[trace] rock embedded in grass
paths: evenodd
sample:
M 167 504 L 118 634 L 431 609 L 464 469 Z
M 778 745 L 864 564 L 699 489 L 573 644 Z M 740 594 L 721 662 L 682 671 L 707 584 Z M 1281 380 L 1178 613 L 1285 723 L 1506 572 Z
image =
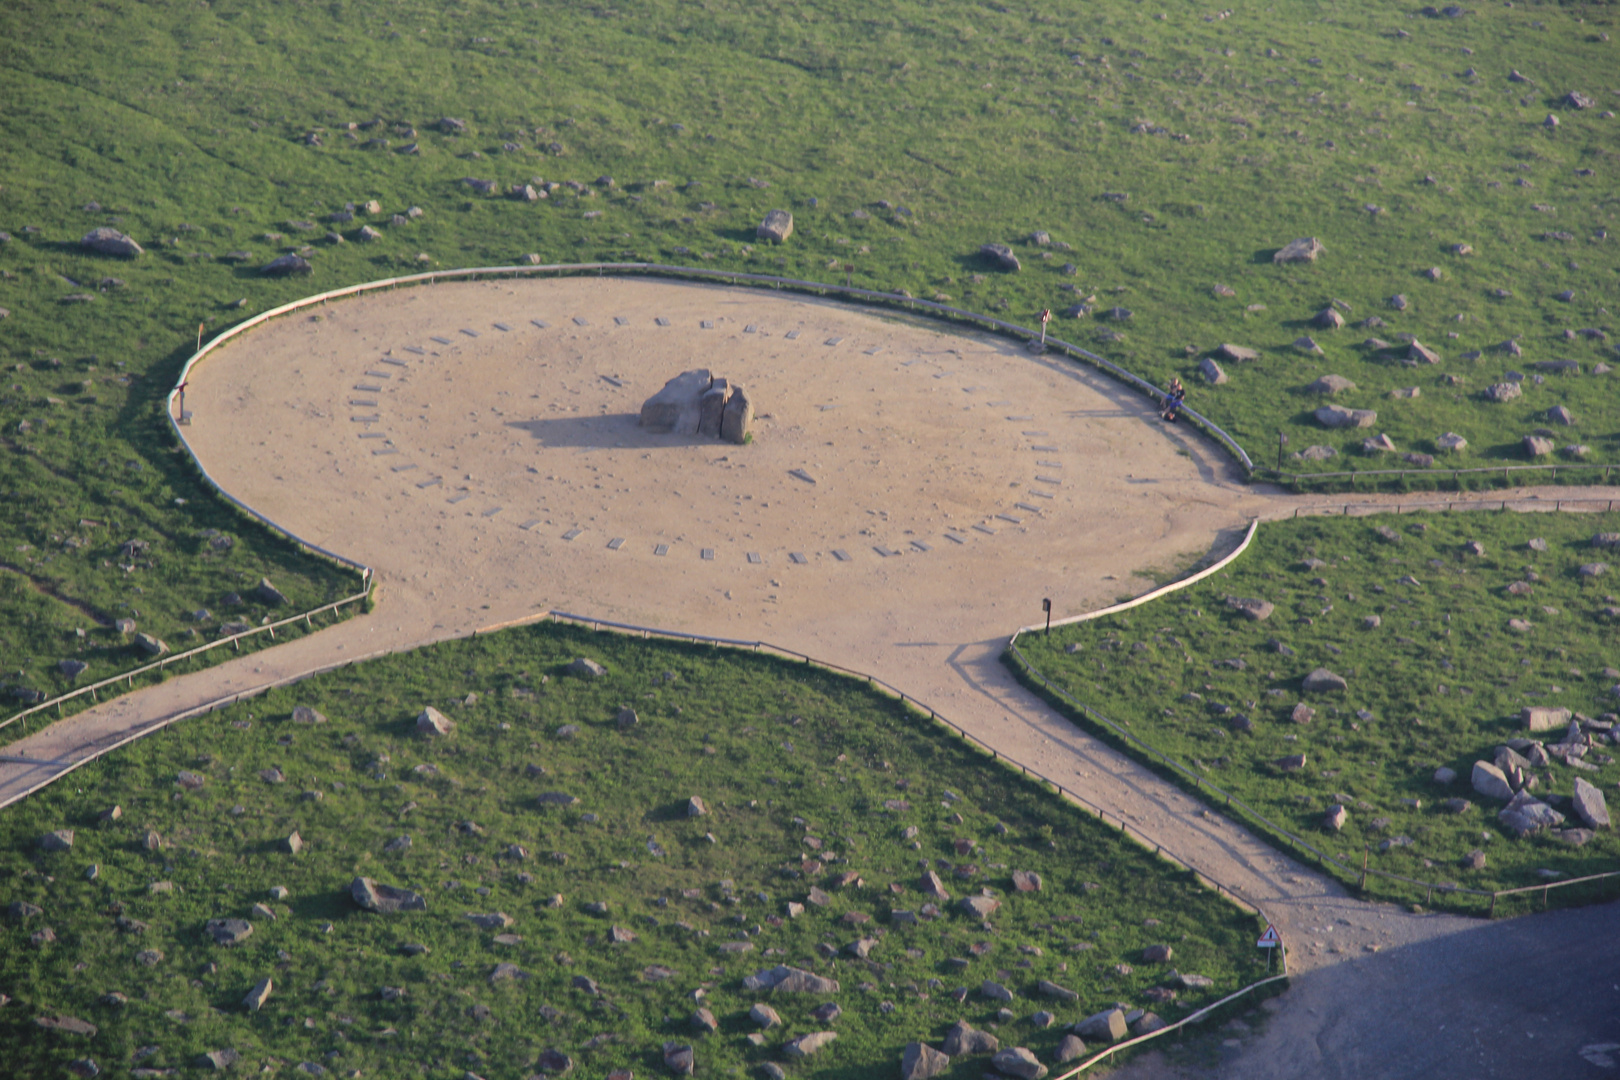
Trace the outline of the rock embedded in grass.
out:
M 1372 410 L 1352 409 L 1334 404 L 1319 407 L 1313 414 L 1318 423 L 1331 429 L 1350 428 L 1364 428 L 1373 426 L 1377 421 L 1377 412 Z
M 1074 1033 L 1084 1039 L 1102 1040 L 1112 1043 L 1123 1039 L 1129 1032 L 1125 1013 L 1123 1009 L 1116 1007 L 1094 1014 L 1074 1024 L 1072 1029 Z
M 911 1042 L 906 1045 L 901 1056 L 900 1071 L 901 1080 L 931 1080 L 944 1072 L 949 1068 L 951 1060 L 950 1056 L 922 1042 Z
M 990 980 L 986 980 L 981 983 L 980 990 L 980 995 L 989 1000 L 998 1001 L 1009 1003 L 1013 1001 L 1013 993 L 1001 984 Z
M 757 239 L 783 244 L 793 233 L 794 225 L 792 214 L 784 210 L 774 209 L 767 212 L 756 231 Z
M 144 250 L 136 241 L 113 227 L 103 226 L 90 231 L 80 239 L 79 245 L 82 249 L 102 254 L 126 258 L 133 258 L 144 254 Z
M 428 738 L 446 736 L 453 732 L 456 724 L 432 706 L 426 706 L 418 715 L 415 721 L 415 729 L 418 734 Z
M 1611 827 L 1611 819 L 1604 794 L 1600 789 L 1582 777 L 1576 777 L 1574 781 L 1574 793 L 1572 799 L 1572 806 L 1577 816 L 1591 829 L 1603 829 Z
M 999 1051 L 992 1057 L 992 1066 L 1003 1075 L 1017 1078 L 1017 1080 L 1043 1080 L 1049 1070 L 1038 1060 L 1031 1051 L 1023 1047 L 1011 1047 Z
M 947 1030 L 943 1043 L 943 1052 L 951 1058 L 969 1054 L 995 1053 L 999 1048 L 999 1039 L 990 1033 L 975 1029 L 964 1020 L 959 1020 Z
M 1273 258 L 1274 263 L 1281 264 L 1301 262 L 1313 262 L 1326 251 L 1324 245 L 1315 237 L 1307 237 L 1293 240 L 1274 253 Z
M 267 976 L 254 986 L 244 998 L 242 1004 L 249 1012 L 259 1012 L 273 991 L 273 980 Z
M 75 831 L 67 828 L 46 833 L 40 839 L 38 845 L 39 849 L 46 852 L 64 852 L 69 850 L 73 847 L 75 836 Z
M 1205 357 L 1200 363 L 1198 369 L 1201 376 L 1211 385 L 1225 385 L 1228 381 L 1228 376 L 1216 361 L 1210 357 Z
M 663 1044 L 662 1048 L 663 1062 L 668 1069 L 677 1075 L 691 1076 L 695 1067 L 695 1055 L 692 1046 L 671 1041 Z
M 1347 809 L 1341 804 L 1335 804 L 1329 807 L 1323 818 L 1324 826 L 1334 831 L 1341 831 L 1349 816 Z
M 1316 313 L 1311 320 L 1311 325 L 1321 329 L 1337 330 L 1343 327 L 1344 319 L 1335 308 L 1329 306 Z
M 743 987 L 749 991 L 765 990 L 787 993 L 837 994 L 841 990 L 838 982 L 795 967 L 780 965 L 774 968 L 765 969 L 743 978 Z
M 236 918 L 209 919 L 204 926 L 204 932 L 213 940 L 214 944 L 228 947 L 239 944 L 247 939 L 253 932 L 253 926 L 245 920 Z
M 1304 677 L 1302 688 L 1307 692 L 1321 692 L 1342 691 L 1347 689 L 1347 682 L 1344 678 L 1325 668 L 1317 668 Z
M 607 674 L 607 670 L 603 665 L 592 659 L 582 657 L 571 661 L 565 669 L 565 673 L 592 679 L 602 678 Z
M 1225 601 L 1229 608 L 1246 619 L 1257 622 L 1266 620 L 1275 611 L 1275 606 L 1266 600 L 1258 598 L 1243 598 L 1232 596 L 1227 596 Z
M 1014 272 L 1021 270 L 1021 263 L 1010 247 L 1005 244 L 997 242 L 991 242 L 982 245 L 979 249 L 979 255 L 993 267 L 999 270 Z
M 1307 393 L 1333 395 L 1344 391 L 1356 389 L 1356 384 L 1344 376 L 1333 374 L 1329 374 L 1321 377 L 1304 387 Z
M 383 914 L 391 914 L 409 911 L 425 911 L 427 907 L 424 897 L 411 891 L 387 885 L 366 877 L 356 877 L 350 885 L 350 894 L 355 903 L 366 910 Z

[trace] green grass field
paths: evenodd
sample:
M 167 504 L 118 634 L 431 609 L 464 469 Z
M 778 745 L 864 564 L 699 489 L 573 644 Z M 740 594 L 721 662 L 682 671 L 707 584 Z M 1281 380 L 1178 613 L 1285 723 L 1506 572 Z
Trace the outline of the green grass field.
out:
M 661 1042 L 693 1042 L 700 1076 L 734 1076 L 781 1056 L 780 1043 L 811 1030 L 837 1030 L 838 1041 L 789 1073 L 888 1078 L 905 1042 L 938 1036 L 959 1017 L 1050 1059 L 1063 1030 L 1029 1023 L 1040 1008 L 1067 1024 L 1121 999 L 1175 1019 L 1264 973 L 1254 919 L 1089 816 L 857 681 L 784 661 L 545 625 L 446 644 L 330 674 L 164 731 L 78 772 L 0 816 L 0 900 L 34 903 L 41 914 L 0 920 L 0 989 L 19 1000 L 0 1011 L 9 1076 L 49 1076 L 87 1055 L 113 1076 L 134 1066 L 183 1070 L 208 1050 L 238 1050 L 238 1073 L 318 1064 L 330 1074 L 526 1077 L 542 1050 L 561 1049 L 587 1074 L 662 1074 Z M 937 870 L 956 900 L 987 888 L 1004 903 L 987 925 L 955 909 L 911 927 L 890 920 L 893 910 L 922 912 L 921 865 Z M 750 995 L 741 978 L 781 962 L 811 969 L 842 984 L 828 995 Z M 346 891 L 357 874 L 420 892 L 428 910 L 382 917 L 357 910 Z M 1167 984 L 1172 968 L 1211 977 L 1212 986 L 1157 1005 L 1144 992 Z M 252 936 L 233 948 L 210 943 L 203 926 L 211 918 L 247 918 Z M 98 1025 L 94 1039 L 36 1029 L 33 1017 L 62 1012 Z M 759 999 L 773 1003 L 784 1023 L 754 1046 L 747 1011 Z M 416 735 L 413 718 L 431 704 L 457 725 L 441 740 Z M 1005 983 L 1016 996 L 1010 1023 L 977 990 L 983 979 Z M 595 682 L 564 671 L 574 656 L 597 658 L 609 673 Z M 38 837 L 61 827 L 77 832 L 70 852 L 42 852 Z M 239 1003 L 266 976 L 276 989 L 257 1014 Z M 1034 996 L 1042 978 L 1076 991 L 1070 1005 Z M 688 1020 L 700 1003 L 719 1020 L 719 1033 L 700 1036 Z M 784 920 L 786 902 L 805 903 L 813 885 L 830 899 Z M 480 930 L 466 914 L 506 913 L 512 926 Z M 1015 892 L 1012 872 L 1038 871 L 1042 891 Z M 317 707 L 327 722 L 309 725 L 290 719 L 296 704 Z M 948 1076 L 975 1077 L 986 1059 L 961 1058 Z M 1172 962 L 1144 963 L 1142 948 L 1166 942 Z M 830 1000 L 844 1015 L 824 1024 L 808 1013 Z M 294 857 L 277 846 L 296 829 L 308 846 Z M 575 796 L 573 806 L 537 805 L 543 791 Z M 876 940 L 864 961 L 846 950 L 863 937 Z M 599 997 L 572 987 L 582 974 L 600 985 Z M 640 721 L 626 731 L 616 718 L 627 704 Z M 706 816 L 687 817 L 692 795 L 707 804 Z M 610 943 L 613 926 L 632 932 L 634 941 Z M 491 981 L 501 962 L 523 974 Z
M 1607 828 L 1576 848 L 1547 831 L 1519 840 L 1495 818 L 1502 804 L 1474 793 L 1468 780 L 1475 760 L 1493 761 L 1498 746 L 1526 734 L 1518 716 L 1527 705 L 1562 706 L 1597 720 L 1620 709 L 1615 630 L 1620 623 L 1620 564 L 1598 577 L 1582 576 L 1581 565 L 1619 561 L 1590 543 L 1595 533 L 1620 527 L 1614 515 L 1471 513 L 1310 519 L 1262 527 L 1248 552 L 1212 578 L 1132 611 L 1020 639 L 1019 646 L 1036 668 L 1088 705 L 1295 833 L 1358 866 L 1367 847 L 1372 866 L 1415 878 L 1485 890 L 1540 884 L 1542 869 L 1573 877 L 1616 869 L 1620 840 Z M 1580 826 L 1567 802 L 1577 775 L 1620 802 L 1620 751 L 1606 741 L 1595 744 L 1583 770 L 1555 759 L 1539 769 L 1536 793 Z M 1346 678 L 1347 691 L 1303 692 L 1301 679 L 1320 666 Z M 1230 596 L 1268 600 L 1276 610 L 1262 622 L 1247 619 L 1225 603 Z M 1333 804 L 1346 805 L 1350 819 L 1339 832 L 1323 827 L 1324 812 Z M 1305 769 L 1284 773 L 1275 763 L 1304 753 Z M 1373 894 L 1411 895 L 1411 890 L 1374 881 Z M 1474 850 L 1486 853 L 1484 868 L 1466 869 L 1462 859 Z M 1443 804 L 1454 797 L 1473 803 L 1465 813 L 1448 812 Z M 1459 774 L 1449 786 L 1433 780 L 1442 765 Z M 1531 737 L 1553 745 L 1565 737 L 1563 728 Z M 1291 714 L 1302 701 L 1316 714 L 1301 724 Z M 1484 555 L 1467 553 L 1471 540 L 1483 544 Z M 1544 552 L 1526 547 L 1532 539 L 1546 540 Z

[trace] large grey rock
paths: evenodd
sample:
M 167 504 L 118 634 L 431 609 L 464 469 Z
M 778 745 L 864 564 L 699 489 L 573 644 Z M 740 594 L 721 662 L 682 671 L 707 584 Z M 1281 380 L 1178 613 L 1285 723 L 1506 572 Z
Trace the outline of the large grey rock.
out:
M 718 1021 L 712 1011 L 706 1008 L 700 1007 L 691 1014 L 690 1021 L 692 1027 L 703 1033 L 712 1034 L 718 1031 Z
M 826 978 L 805 970 L 785 965 L 779 965 L 774 968 L 762 970 L 744 978 L 743 983 L 744 988 L 751 991 L 766 990 L 792 993 L 837 994 L 840 990 L 840 984 L 835 980 Z
M 946 1033 L 942 1046 L 944 1052 L 952 1058 L 967 1054 L 993 1053 L 999 1049 L 999 1040 L 992 1034 L 975 1029 L 965 1021 L 958 1020 Z
M 369 911 L 387 914 L 409 911 L 424 911 L 427 907 L 424 897 L 416 893 L 377 882 L 367 877 L 356 877 L 351 885 L 350 891 L 355 904 Z
M 73 846 L 75 835 L 74 830 L 68 829 L 50 831 L 39 839 L 39 849 L 48 852 L 61 852 L 70 850 Z
M 1513 795 L 1512 787 L 1502 769 L 1491 763 L 1482 761 L 1475 761 L 1471 776 L 1471 782 L 1474 790 L 1485 797 L 1506 801 L 1512 799 Z
M 291 713 L 291 720 L 296 723 L 309 724 L 318 724 L 327 722 L 327 718 L 317 710 L 311 707 L 303 705 L 299 705 L 294 707 Z
M 1603 793 L 1600 789 L 1583 778 L 1577 777 L 1574 782 L 1574 792 L 1572 802 L 1575 813 L 1589 828 L 1596 829 L 1608 828 L 1611 824 L 1611 819 Z
M 1468 441 L 1462 435 L 1452 432 L 1448 432 L 1435 439 L 1436 448 L 1441 451 L 1448 452 L 1459 452 L 1468 446 Z
M 1266 600 L 1258 598 L 1243 598 L 1228 596 L 1225 601 L 1230 608 L 1251 621 L 1264 621 L 1274 612 L 1275 606 Z
M 809 1056 L 830 1044 L 838 1037 L 838 1033 L 830 1031 L 819 1031 L 804 1034 L 784 1044 L 782 1050 L 788 1057 L 801 1059 Z
M 1058 1064 L 1065 1064 L 1085 1056 L 1087 1049 L 1085 1044 L 1081 1038 L 1071 1032 L 1064 1035 L 1055 1052 L 1054 1061 Z
M 949 1067 L 951 1060 L 950 1056 L 922 1042 L 911 1042 L 906 1045 L 902 1054 L 900 1070 L 902 1080 L 932 1080 L 943 1072 Z
M 1275 263 L 1281 264 L 1297 262 L 1314 262 L 1326 249 L 1319 240 L 1313 237 L 1295 239 L 1276 252 L 1273 257 Z
M 209 919 L 205 924 L 204 931 L 218 946 L 233 946 L 245 940 L 252 934 L 253 926 L 245 920 L 236 918 Z
M 1011 1003 L 1014 998 L 1013 994 L 1003 985 L 990 980 L 986 980 L 981 983 L 980 991 L 981 995 L 990 1000 Z
M 692 1076 L 695 1065 L 695 1055 L 693 1049 L 690 1045 L 673 1042 L 664 1042 L 662 1049 L 664 1064 L 670 1071 L 678 1075 Z
M 196 1060 L 197 1067 L 208 1070 L 222 1072 L 227 1070 L 239 1060 L 240 1056 L 239 1052 L 233 1049 L 222 1049 L 202 1053 Z
M 773 209 L 766 214 L 757 230 L 757 239 L 781 243 L 793 234 L 794 224 L 791 213 L 778 209 Z
M 312 271 L 312 265 L 305 259 L 296 254 L 288 253 L 274 259 L 260 268 L 260 273 L 265 276 L 282 277 L 297 275 L 309 275 Z
M 1364 428 L 1373 426 L 1377 421 L 1377 412 L 1373 410 L 1353 409 L 1330 403 L 1319 408 L 1313 414 L 1318 423 L 1326 427 L 1335 429 L 1348 428 Z
M 1565 819 L 1564 815 L 1522 790 L 1498 814 L 1499 821 L 1521 838 L 1544 828 L 1552 828 L 1562 823 Z
M 710 390 L 713 380 L 708 369 L 694 369 L 682 373 L 671 379 L 656 393 L 645 401 L 640 412 L 639 424 L 654 433 L 689 436 L 698 434 L 701 418 L 702 397 Z
M 594 679 L 604 677 L 607 673 L 607 669 L 595 660 L 588 658 L 575 658 L 565 669 L 567 674 Z
M 1257 360 L 1259 356 L 1258 351 L 1251 348 L 1230 344 L 1222 344 L 1213 351 L 1213 355 L 1218 358 L 1230 362 L 1247 362 Z
M 710 438 L 720 438 L 724 411 L 732 390 L 726 379 L 714 379 L 710 388 L 700 399 L 700 414 L 698 434 Z
M 1522 445 L 1527 457 L 1534 458 L 1547 456 L 1553 453 L 1556 445 L 1553 439 L 1534 435 L 1528 435 L 1523 438 Z
M 79 242 L 81 248 L 103 254 L 131 258 L 144 254 L 144 250 L 136 241 L 114 228 L 103 226 L 95 229 L 84 235 Z
M 1433 350 L 1414 339 L 1408 346 L 1407 353 L 1407 360 L 1414 362 L 1420 362 L 1430 364 L 1439 364 L 1442 358 Z
M 243 1000 L 243 1005 L 249 1012 L 259 1012 L 273 991 L 273 980 L 267 976 L 252 988 Z
M 1356 389 L 1356 384 L 1344 376 L 1333 374 L 1329 374 L 1321 377 L 1306 386 L 1306 391 L 1310 393 L 1332 395 L 1343 391 Z
M 1330 306 L 1316 313 L 1311 320 L 1312 325 L 1321 329 L 1338 329 L 1343 327 L 1344 319 L 1336 309 Z
M 686 810 L 686 817 L 693 818 L 704 816 L 708 813 L 705 803 L 699 796 L 694 795 L 689 798 Z
M 740 445 L 747 440 L 753 417 L 753 408 L 751 400 L 741 386 L 735 386 L 725 404 L 719 433 L 721 438 L 725 441 Z
M 1037 993 L 1043 997 L 1070 1002 L 1077 1001 L 1079 996 L 1076 992 L 1048 980 L 1042 979 L 1037 984 Z
M 1047 1074 L 1048 1070 L 1029 1049 L 1021 1047 L 1011 1047 L 999 1051 L 992 1057 L 992 1065 L 1000 1073 L 1023 1080 L 1042 1080 Z
M 751 1020 L 762 1028 L 767 1029 L 781 1026 L 782 1022 L 778 1013 L 769 1004 L 759 1003 L 754 1003 L 751 1008 L 749 1014 Z
M 1531 706 L 1521 709 L 1520 719 L 1526 730 L 1533 733 L 1561 729 L 1571 721 L 1572 713 L 1568 708 L 1558 707 Z
M 1012 874 L 1012 880 L 1015 890 L 1019 892 L 1041 892 L 1043 887 L 1043 880 L 1039 872 L 1024 870 L 1015 870 Z
M 426 706 L 419 714 L 415 722 L 415 727 L 418 734 L 428 737 L 435 737 L 448 736 L 454 729 L 456 724 L 432 706 Z
M 938 874 L 931 870 L 923 874 L 919 887 L 924 894 L 938 901 L 947 901 L 951 898 Z
M 1324 816 L 1324 826 L 1334 831 L 1341 831 L 1348 818 L 1348 811 L 1341 803 L 1330 806 Z
M 1200 362 L 1198 370 L 1201 376 L 1211 385 L 1222 385 L 1228 383 L 1228 376 L 1217 362 L 1212 357 L 1206 357 Z
M 155 636 L 145 633 L 138 633 L 135 638 L 135 643 L 140 650 L 150 657 L 160 657 L 168 652 L 169 648 L 165 642 Z
M 1021 265 L 1017 257 L 1007 245 L 995 242 L 991 242 L 981 246 L 978 253 L 996 269 L 1016 272 L 1021 270 Z
M 1519 383 L 1510 381 L 1491 385 L 1484 393 L 1487 400 L 1499 403 L 1513 400 L 1522 396 L 1522 388 Z
M 1347 689 L 1347 683 L 1344 678 L 1324 668 L 1318 668 L 1309 673 L 1304 679 L 1302 685 L 1303 689 L 1308 692 L 1319 692 L 1342 691 Z
M 979 895 L 966 897 L 959 901 L 959 905 L 964 912 L 982 920 L 987 919 L 999 909 L 1001 901 L 996 898 Z
M 262 578 L 251 594 L 256 599 L 265 604 L 273 606 L 285 605 L 288 601 L 286 596 L 270 582 L 268 578 Z
M 1073 1032 L 1084 1039 L 1101 1040 L 1112 1043 L 1124 1038 L 1129 1031 L 1124 1011 L 1118 1008 L 1112 1008 L 1092 1015 L 1073 1025 Z

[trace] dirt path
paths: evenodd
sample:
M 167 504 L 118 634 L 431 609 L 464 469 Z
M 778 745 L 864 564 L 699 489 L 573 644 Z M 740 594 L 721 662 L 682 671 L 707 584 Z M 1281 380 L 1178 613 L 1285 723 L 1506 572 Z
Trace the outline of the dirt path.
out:
M 1343 503 L 1307 500 L 1241 484 L 1219 451 L 1182 429 L 1164 427 L 1142 399 L 1106 379 L 991 338 L 796 297 L 663 282 L 573 279 L 434 286 L 352 300 L 273 323 L 211 358 L 190 377 L 188 441 L 222 488 L 299 535 L 373 566 L 380 586 L 377 611 L 297 641 L 114 700 L 12 744 L 0 766 L 0 806 L 121 740 L 224 698 L 348 661 L 560 610 L 655 627 L 773 643 L 886 679 L 1017 761 L 1072 786 L 1143 836 L 1262 907 L 1282 929 L 1298 972 L 1459 931 L 1473 922 L 1362 902 L 1077 729 L 1015 683 L 998 658 L 1008 632 L 1039 617 L 1044 596 L 1061 618 L 1147 589 L 1146 567 L 1169 570 L 1232 545 L 1248 520 Z M 746 386 L 761 415 L 750 447 L 647 434 L 634 424 L 638 403 L 676 372 L 700 365 Z

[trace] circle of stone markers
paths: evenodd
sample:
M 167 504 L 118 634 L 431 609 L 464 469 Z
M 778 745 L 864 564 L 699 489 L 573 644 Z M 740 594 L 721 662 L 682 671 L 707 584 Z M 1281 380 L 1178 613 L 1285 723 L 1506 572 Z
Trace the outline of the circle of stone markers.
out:
M 1027 518 L 1042 519 L 1047 509 L 1034 503 L 1018 501 L 1005 511 L 994 512 L 969 528 L 983 536 L 993 536 L 1007 525 L 1021 526 Z M 412 363 L 392 356 L 390 351 L 367 368 L 352 389 L 361 394 L 382 394 L 384 383 Z M 1063 468 L 1060 461 L 1037 458 L 1033 479 L 1038 486 L 1025 490 L 1029 497 L 1050 501 L 1054 498 L 1052 490 L 1062 486 L 1062 478 L 1053 474 Z M 350 420 L 368 427 L 357 436 L 363 440 L 383 440 L 385 445 L 371 452 L 377 458 L 401 453 L 384 432 L 369 429 L 382 421 L 381 413 L 355 413 Z M 375 410 L 381 407 L 377 398 L 355 397 L 347 402 L 352 410 Z M 940 535 L 954 545 L 966 545 L 972 538 L 967 530 L 947 530 Z M 425 363 L 430 354 L 425 347 L 405 344 L 403 351 Z M 416 488 L 424 491 L 443 485 L 442 475 L 413 482 Z M 560 539 L 571 542 L 583 537 L 589 530 L 580 526 L 561 532 Z M 1058 445 L 1032 442 L 1029 449 L 1036 454 L 1058 454 Z M 881 558 L 898 557 L 903 551 L 875 544 L 871 550 Z M 934 550 L 932 545 L 923 539 L 909 541 L 910 550 L 919 554 Z M 629 538 L 613 536 L 605 543 L 605 550 L 618 551 L 625 546 Z M 496 505 L 482 509 L 479 516 L 490 520 L 506 511 L 504 506 Z M 1027 439 L 1050 439 L 1049 431 L 1029 429 L 1020 432 Z M 391 467 L 392 473 L 403 474 L 418 470 L 416 463 L 405 462 Z M 805 552 L 790 551 L 787 558 L 795 566 L 810 562 Z M 838 562 L 853 562 L 856 556 L 841 548 L 830 551 Z M 815 485 L 815 478 L 803 469 L 793 469 L 789 474 L 804 482 Z M 470 491 L 448 496 L 446 503 L 453 506 L 473 497 Z M 456 344 L 456 338 L 435 334 L 429 340 L 444 347 Z M 544 523 L 539 518 L 522 521 L 517 527 L 529 532 Z M 746 552 L 747 564 L 764 564 L 765 555 L 759 552 Z M 511 325 L 495 321 L 490 328 L 502 334 L 516 332 Z M 700 559 L 713 562 L 717 553 L 715 548 L 699 548 Z M 545 319 L 531 318 L 527 323 L 540 331 L 551 329 Z M 653 546 L 654 556 L 667 556 L 672 548 L 664 542 Z M 834 335 L 823 340 L 823 347 L 837 348 L 845 339 Z M 1007 422 L 1033 422 L 1034 415 L 1005 415 Z M 481 336 L 480 330 L 461 327 L 458 334 L 475 339 Z M 592 325 L 586 317 L 575 315 L 569 320 L 579 328 Z M 744 333 L 765 335 L 757 324 L 745 324 Z M 699 320 L 699 329 L 714 330 L 715 320 Z M 861 351 L 868 356 L 877 356 L 883 348 L 876 345 Z M 626 316 L 613 316 L 614 325 L 625 326 L 631 322 Z M 653 320 L 659 327 L 671 327 L 672 321 L 661 316 Z M 796 328 L 783 335 L 788 340 L 798 340 L 802 335 Z M 989 401 L 991 407 L 1012 406 L 1013 401 Z M 610 376 L 602 376 L 615 386 L 622 385 Z M 904 361 L 901 366 L 910 366 L 920 361 Z

